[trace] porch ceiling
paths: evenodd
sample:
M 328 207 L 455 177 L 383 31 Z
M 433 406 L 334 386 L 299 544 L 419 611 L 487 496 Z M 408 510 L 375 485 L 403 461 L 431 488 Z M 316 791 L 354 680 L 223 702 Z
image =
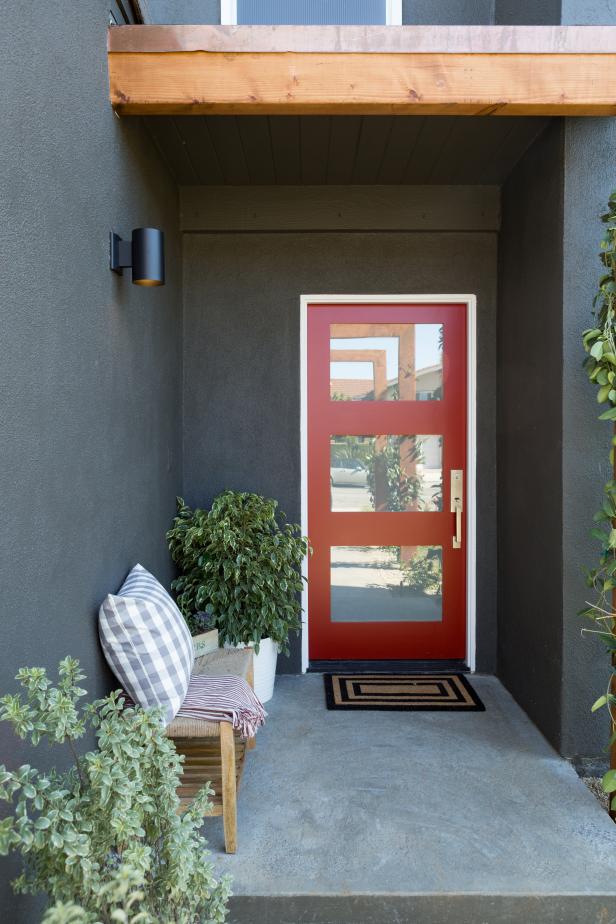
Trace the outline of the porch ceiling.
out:
M 126 26 L 109 29 L 108 58 L 111 103 L 118 113 L 138 115 L 569 115 L 616 115 L 616 27 L 603 27 L 301 27 Z
M 500 185 L 527 148 L 547 124 L 548 119 L 535 117 L 484 119 L 470 117 L 306 116 L 203 116 L 199 117 L 151 117 L 146 120 L 152 137 L 179 185 L 304 185 L 395 184 Z

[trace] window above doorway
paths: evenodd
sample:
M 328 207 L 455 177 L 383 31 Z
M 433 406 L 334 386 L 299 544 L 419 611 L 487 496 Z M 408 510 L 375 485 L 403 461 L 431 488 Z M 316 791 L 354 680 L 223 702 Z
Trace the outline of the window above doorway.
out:
M 228 25 L 400 25 L 402 21 L 402 0 L 221 0 L 221 24 Z

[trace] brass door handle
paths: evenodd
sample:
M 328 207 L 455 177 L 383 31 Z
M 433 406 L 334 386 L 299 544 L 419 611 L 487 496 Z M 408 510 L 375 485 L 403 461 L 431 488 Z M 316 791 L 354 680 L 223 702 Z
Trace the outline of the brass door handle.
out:
M 455 531 L 452 542 L 454 550 L 462 548 L 462 524 L 463 502 L 463 470 L 451 470 L 450 491 L 451 504 L 450 506 L 451 512 L 455 514 Z

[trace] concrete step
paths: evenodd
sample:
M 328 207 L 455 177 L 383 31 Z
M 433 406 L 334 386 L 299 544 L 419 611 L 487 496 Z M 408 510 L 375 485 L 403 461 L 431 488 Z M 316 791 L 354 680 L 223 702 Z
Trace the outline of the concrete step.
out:
M 228 924 L 616 924 L 616 896 L 584 894 L 556 895 L 501 895 L 459 894 L 432 895 L 339 895 L 237 896 L 231 899 Z
M 238 896 L 231 899 L 229 924 L 614 924 L 616 920 L 616 896 L 583 894 L 526 896 L 520 895 L 441 894 L 437 895 L 356 895 Z

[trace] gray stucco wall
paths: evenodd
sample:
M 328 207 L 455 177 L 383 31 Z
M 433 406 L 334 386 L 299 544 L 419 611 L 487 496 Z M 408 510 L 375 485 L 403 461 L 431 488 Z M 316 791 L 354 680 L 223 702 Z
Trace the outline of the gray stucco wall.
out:
M 220 0 L 147 0 L 147 6 L 145 6 L 146 22 L 154 24 L 220 24 Z
M 498 674 L 521 705 L 555 746 L 561 745 L 562 565 L 561 546 L 562 520 L 562 245 L 563 123 L 555 120 L 531 147 L 504 184 L 502 196 L 502 225 L 499 246 L 498 378 Z
M 402 22 L 406 25 L 491 25 L 494 20 L 494 0 L 402 0 Z
M 577 614 L 588 597 L 583 570 L 597 561 L 598 545 L 590 536 L 593 512 L 600 506 L 602 484 L 611 476 L 608 457 L 611 428 L 596 419 L 600 410 L 582 368 L 581 330 L 591 323 L 592 300 L 600 270 L 597 247 L 603 229 L 599 219 L 616 179 L 616 119 L 570 119 L 553 123 L 521 160 L 503 188 L 503 221 L 500 244 L 498 351 L 498 508 L 499 534 L 498 611 L 498 673 L 519 702 L 561 753 L 573 759 L 604 757 L 608 732 L 606 715 L 590 716 L 590 705 L 605 687 L 609 661 L 599 644 L 579 634 L 584 624 Z
M 495 24 L 514 25 L 546 25 L 559 24 L 561 20 L 561 0 L 495 0 L 495 13 L 494 20 Z
M 400 293 L 461 292 L 478 294 L 478 396 L 478 661 L 480 670 L 492 671 L 495 665 L 496 559 L 495 417 L 496 233 L 421 233 L 185 234 L 184 239 L 184 492 L 189 503 L 205 505 L 224 488 L 255 491 L 277 498 L 291 520 L 300 520 L 300 295 L 322 292 Z M 280 669 L 297 671 L 300 666 L 299 640 L 294 640 L 291 657 Z
M 96 611 L 103 596 L 119 586 L 129 568 L 138 560 L 168 582 L 171 568 L 163 535 L 172 517 L 181 474 L 181 294 L 181 269 L 176 192 L 139 120 L 119 121 L 109 108 L 105 49 L 109 2 L 86 0 L 72 6 L 68 23 L 64 0 L 22 5 L 0 37 L 3 89 L 0 99 L 0 189 L 2 193 L 0 308 L 2 315 L 2 358 L 0 364 L 1 499 L 0 566 L 2 645 L 0 692 L 11 691 L 18 667 L 35 664 L 53 668 L 67 653 L 79 658 L 88 676 L 87 689 L 95 697 L 109 689 L 112 681 L 101 656 L 96 631 Z M 113 228 L 125 234 L 138 225 L 154 225 L 166 230 L 167 286 L 143 290 L 108 269 L 108 231 Z M 0 725 L 0 761 L 8 764 L 62 762 L 62 754 L 39 749 L 35 754 L 14 739 L 5 723 Z M 13 924 L 31 924 L 41 919 L 30 900 L 12 898 L 5 878 L 17 871 L 3 860 L 0 908 L 10 907 Z
M 609 661 L 601 646 L 590 638 L 580 639 L 580 620 L 576 614 L 588 597 L 582 570 L 596 563 L 599 544 L 589 536 L 593 514 L 602 502 L 602 484 L 611 477 L 608 457 L 611 429 L 610 424 L 596 420 L 600 411 L 595 399 L 596 391 L 588 382 L 581 366 L 583 354 L 580 344 L 580 332 L 591 323 L 592 300 L 602 268 L 598 256 L 600 238 L 603 232 L 600 216 L 606 209 L 607 198 L 616 185 L 616 119 L 567 119 L 565 136 L 563 338 L 563 530 L 564 589 L 563 602 L 563 753 L 569 756 L 601 754 L 608 736 L 605 714 L 589 715 L 590 705 L 605 688 Z

